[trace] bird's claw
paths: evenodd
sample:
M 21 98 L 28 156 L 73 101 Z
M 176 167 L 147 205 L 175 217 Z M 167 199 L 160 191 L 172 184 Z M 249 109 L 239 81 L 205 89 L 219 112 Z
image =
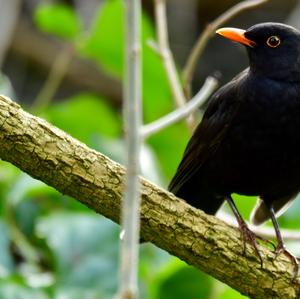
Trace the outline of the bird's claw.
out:
M 287 250 L 284 244 L 278 244 L 276 248 L 274 254 L 275 252 L 274 260 L 281 254 L 283 254 L 287 256 L 291 261 L 294 266 L 293 273 L 293 279 L 294 281 L 297 277 L 299 270 L 299 263 L 297 257 L 292 254 L 292 253 Z
M 260 260 L 261 268 L 263 267 L 263 261 L 262 257 L 258 248 L 258 244 L 256 240 L 258 238 L 260 238 L 255 233 L 251 231 L 245 222 L 241 222 L 243 223 L 240 223 L 240 229 L 242 237 L 244 242 L 244 247 L 243 252 L 244 256 L 246 252 L 246 242 L 248 242 L 254 248 L 255 252 L 259 259 Z

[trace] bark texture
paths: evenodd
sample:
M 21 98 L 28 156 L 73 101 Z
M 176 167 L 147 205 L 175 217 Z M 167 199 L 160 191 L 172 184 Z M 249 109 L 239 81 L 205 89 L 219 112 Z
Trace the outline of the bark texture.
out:
M 260 267 L 260 263 L 251 246 L 247 245 L 245 254 L 243 254 L 243 245 L 239 231 L 213 216 L 209 216 L 198 210 L 193 208 L 173 195 L 142 178 L 141 235 L 143 239 L 152 243 L 231 286 L 240 292 L 252 298 L 300 298 L 300 279 L 292 281 L 293 267 L 288 258 L 283 255 L 278 256 L 274 261 L 274 254 L 267 248 L 260 245 L 260 250 L 264 260 L 263 268 Z M 70 195 L 97 212 L 119 223 L 120 208 L 123 186 L 124 168 L 120 165 L 88 147 L 45 121 L 26 112 L 17 104 L 6 97 L 0 96 L 0 158 L 13 164 L 33 177 L 38 179 L 55 188 L 62 193 Z

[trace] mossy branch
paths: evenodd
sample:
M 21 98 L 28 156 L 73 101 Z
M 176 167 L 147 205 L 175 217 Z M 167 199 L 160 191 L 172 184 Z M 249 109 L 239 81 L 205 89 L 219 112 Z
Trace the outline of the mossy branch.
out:
M 292 281 L 293 267 L 287 257 L 280 255 L 274 261 L 274 254 L 267 247 L 259 246 L 264 260 L 263 269 L 251 246 L 247 245 L 246 254 L 243 254 L 243 245 L 239 231 L 213 216 L 208 216 L 199 210 L 195 209 L 173 195 L 142 178 L 141 235 L 143 239 L 152 243 L 229 285 L 240 292 L 252 298 L 300 298 L 300 279 Z M 95 211 L 119 223 L 120 205 L 123 188 L 123 180 L 125 171 L 122 166 L 83 144 L 47 122 L 26 112 L 17 104 L 6 97 L 0 96 L 0 158 L 13 164 L 33 177 L 38 179 L 55 188 L 62 193 L 70 195 Z

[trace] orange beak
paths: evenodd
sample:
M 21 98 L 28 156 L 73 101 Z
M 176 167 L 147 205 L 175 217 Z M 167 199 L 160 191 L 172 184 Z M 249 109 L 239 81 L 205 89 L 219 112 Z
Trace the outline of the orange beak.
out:
M 225 37 L 231 40 L 242 44 L 250 47 L 254 47 L 256 44 L 255 42 L 251 40 L 246 38 L 244 34 L 245 32 L 245 30 L 234 28 L 226 27 L 228 28 L 221 28 L 216 31 L 216 33 Z

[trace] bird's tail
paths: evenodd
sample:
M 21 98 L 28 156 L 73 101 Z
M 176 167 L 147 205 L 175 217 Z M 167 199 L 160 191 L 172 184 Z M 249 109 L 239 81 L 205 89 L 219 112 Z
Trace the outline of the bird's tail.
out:
M 251 222 L 255 225 L 259 225 L 270 219 L 270 211 L 263 198 L 259 197 L 257 201 L 257 203 L 251 214 Z M 297 195 L 297 193 L 293 194 L 292 194 L 274 199 L 273 202 L 272 206 L 276 215 L 276 217 L 278 217 L 286 211 L 293 202 L 295 198 Z

